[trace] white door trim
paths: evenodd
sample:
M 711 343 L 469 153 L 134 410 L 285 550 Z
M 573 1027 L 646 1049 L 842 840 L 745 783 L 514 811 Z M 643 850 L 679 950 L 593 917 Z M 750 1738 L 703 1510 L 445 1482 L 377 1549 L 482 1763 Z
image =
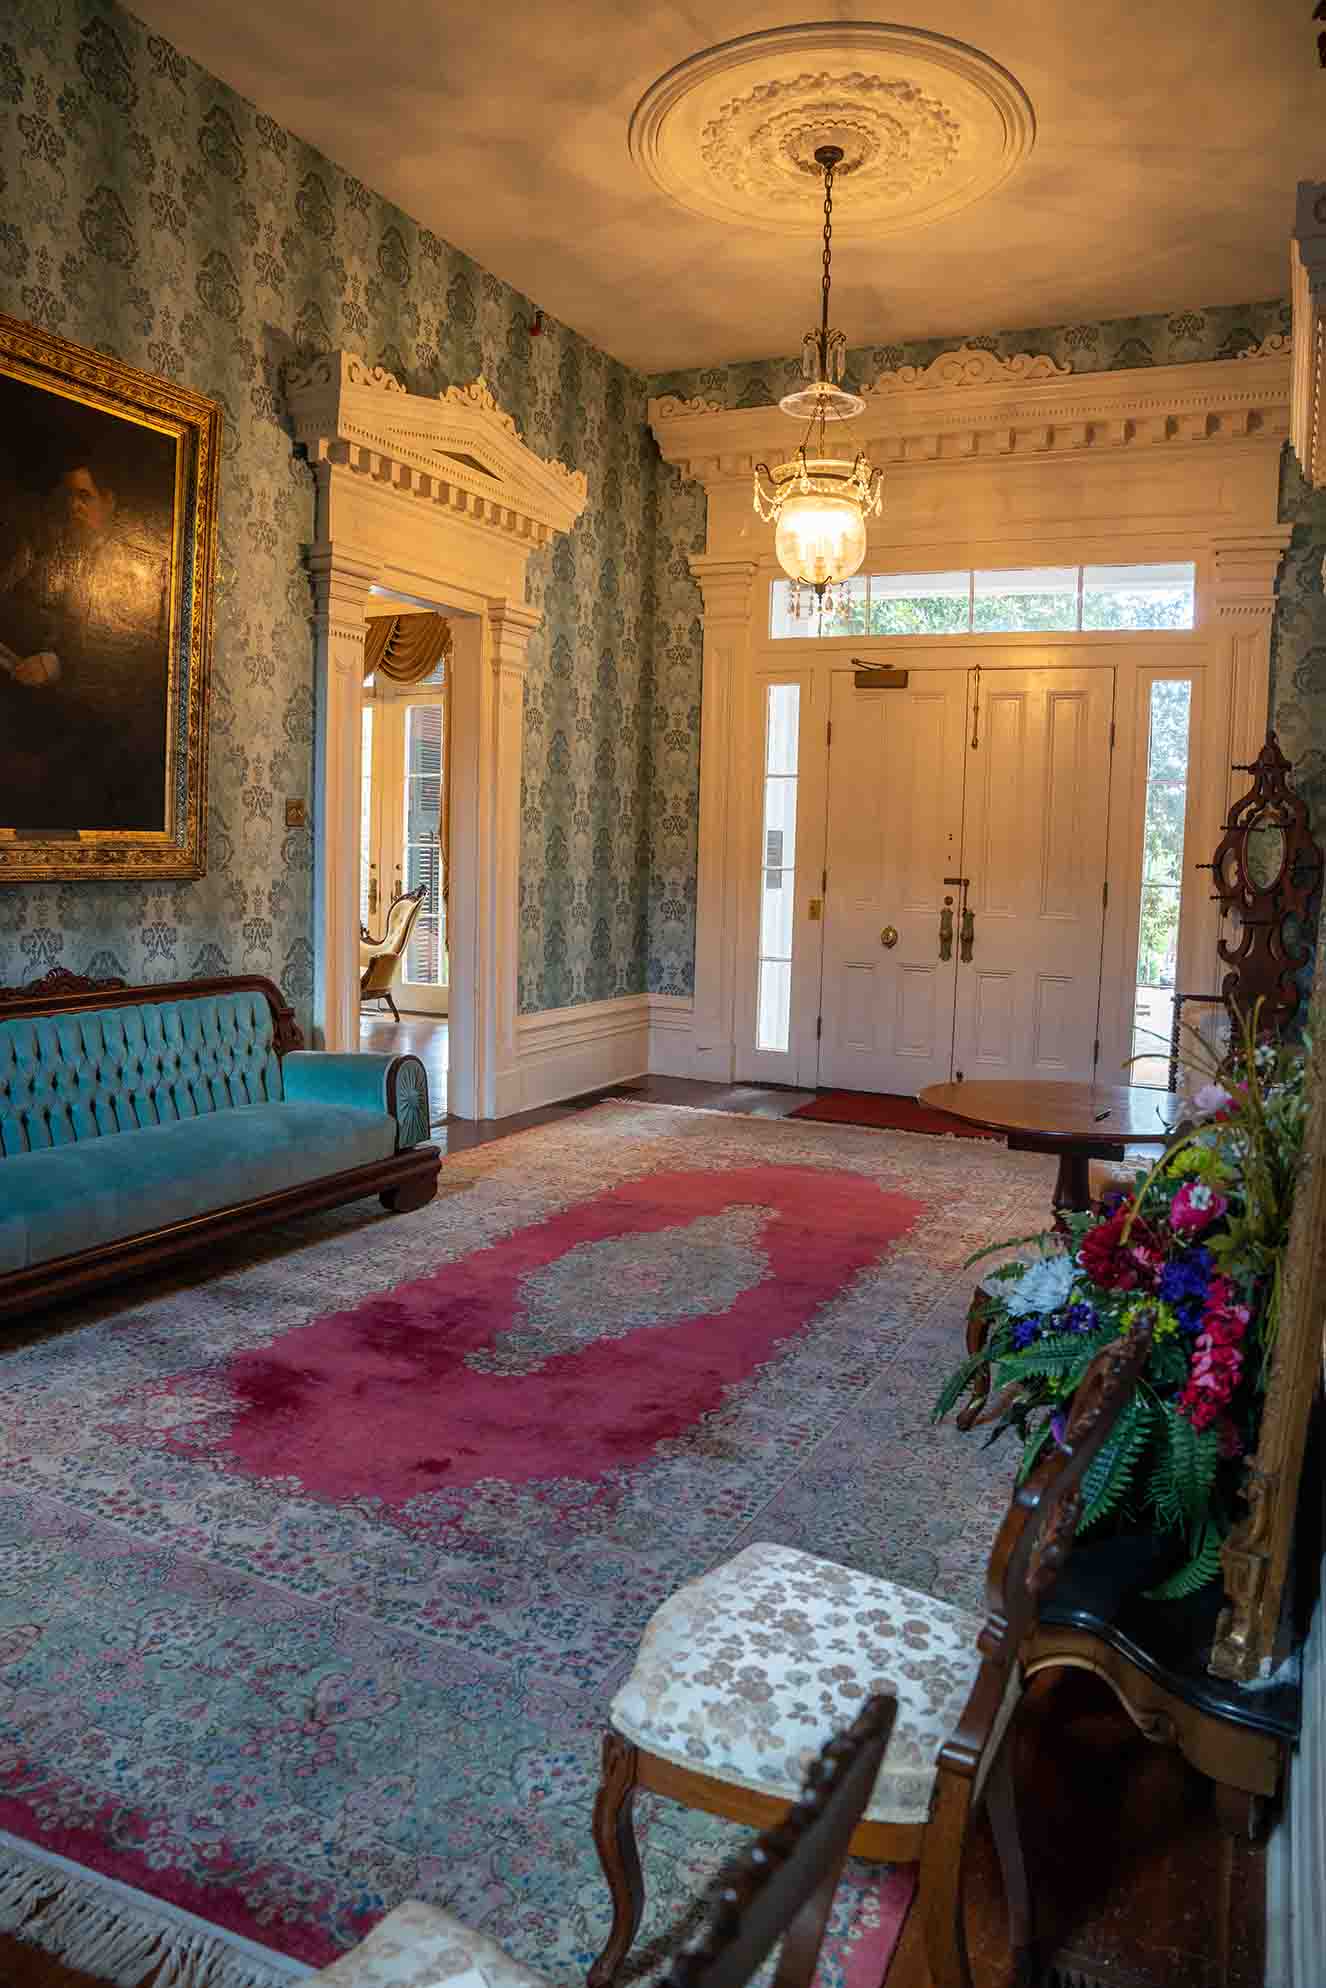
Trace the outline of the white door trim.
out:
M 1203 792 L 1216 808 L 1243 789 L 1244 776 L 1227 769 L 1254 756 L 1264 738 L 1276 577 L 1290 531 L 1277 519 L 1280 451 L 1288 429 L 1289 365 L 1285 354 L 1117 372 L 1058 374 L 1046 363 L 967 353 L 962 364 L 937 363 L 910 381 L 888 375 L 877 384 L 852 440 L 885 466 L 885 510 L 870 526 L 867 571 L 930 571 L 1001 566 L 1196 560 L 1198 613 L 1191 633 L 1055 637 L 1063 662 L 1080 667 L 1098 643 L 1119 670 L 1120 708 L 1130 690 L 1124 648 L 1145 642 L 1148 664 L 1203 667 Z M 752 682 L 757 674 L 818 676 L 854 653 L 905 665 L 936 645 L 926 636 L 865 645 L 860 638 L 771 641 L 768 584 L 778 575 L 769 530 L 752 517 L 749 483 L 754 460 L 775 460 L 788 423 L 776 408 L 730 410 L 673 396 L 651 402 L 650 420 L 665 459 L 706 489 L 707 550 L 689 561 L 705 600 L 693 1068 L 695 1073 L 730 1082 L 736 1069 L 740 987 L 738 912 L 755 807 Z M 1129 1053 L 1117 1019 L 1128 947 L 1121 905 L 1126 836 L 1111 832 L 1101 1067 Z M 1190 913 L 1210 942 L 1193 970 L 1219 985 L 1213 933 L 1196 884 Z M 986 638 L 954 635 L 943 644 L 947 662 L 976 662 Z M 1135 742 L 1125 713 L 1112 770 L 1117 783 Z M 1002 649 L 1045 647 L 1045 637 L 989 637 Z M 794 1035 L 808 1018 L 793 1014 Z
M 542 618 L 525 604 L 525 568 L 530 552 L 574 525 L 588 500 L 586 475 L 540 458 L 522 442 L 482 380 L 434 397 L 408 394 L 393 377 L 350 352 L 336 351 L 291 374 L 286 391 L 296 439 L 307 451 L 316 476 L 316 539 L 308 557 L 315 593 L 316 707 L 314 833 L 315 861 L 314 960 L 316 1041 L 339 1050 L 357 1043 L 360 708 L 367 603 L 371 588 L 455 612 L 452 711 L 452 1008 L 449 1109 L 461 1117 L 497 1116 L 520 1108 L 517 1040 L 518 873 L 524 681 L 529 640 Z

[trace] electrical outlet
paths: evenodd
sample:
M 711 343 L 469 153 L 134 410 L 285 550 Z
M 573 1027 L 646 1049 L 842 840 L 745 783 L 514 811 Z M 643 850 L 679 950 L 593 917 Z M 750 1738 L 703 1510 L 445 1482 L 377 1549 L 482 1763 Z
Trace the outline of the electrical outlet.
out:
M 306 802 L 302 799 L 286 799 L 285 804 L 285 825 L 289 828 L 304 828 L 307 824 Z

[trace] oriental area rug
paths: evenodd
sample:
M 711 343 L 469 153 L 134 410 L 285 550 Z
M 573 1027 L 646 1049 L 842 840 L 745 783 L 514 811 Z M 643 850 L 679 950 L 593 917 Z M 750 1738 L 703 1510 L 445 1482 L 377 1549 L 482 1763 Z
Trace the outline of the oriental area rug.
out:
M 446 1161 L 447 1196 L 412 1216 L 380 1217 L 374 1203 L 317 1217 L 210 1260 L 195 1283 L 140 1286 L 0 1355 L 0 1927 L 130 1988 L 160 1967 L 173 1988 L 266 1988 L 329 1962 L 407 1896 L 443 1904 L 561 1982 L 577 1982 L 605 1936 L 609 1906 L 589 1833 L 604 1713 L 655 1606 L 680 1584 L 755 1539 L 781 1540 L 977 1608 L 986 1553 L 1008 1496 L 1010 1458 L 930 1423 L 931 1404 L 959 1344 L 977 1246 L 1044 1223 L 1053 1163 L 986 1144 L 613 1102 Z M 650 1907 L 631 1970 L 643 1974 L 742 1833 L 647 1797 L 638 1815 Z M 910 1897 L 912 1875 L 849 1866 L 820 1971 L 825 1988 L 875 1988 Z

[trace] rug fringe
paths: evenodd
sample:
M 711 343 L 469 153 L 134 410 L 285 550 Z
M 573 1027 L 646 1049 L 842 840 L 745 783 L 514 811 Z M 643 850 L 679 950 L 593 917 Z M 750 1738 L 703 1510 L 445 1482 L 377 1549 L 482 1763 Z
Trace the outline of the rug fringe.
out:
M 214 1927 L 184 1911 L 0 1832 L 0 1930 L 38 1947 L 70 1967 L 95 1975 L 115 1988 L 139 1988 L 151 1976 L 154 1988 L 287 1988 L 313 1971 L 307 1966 Z

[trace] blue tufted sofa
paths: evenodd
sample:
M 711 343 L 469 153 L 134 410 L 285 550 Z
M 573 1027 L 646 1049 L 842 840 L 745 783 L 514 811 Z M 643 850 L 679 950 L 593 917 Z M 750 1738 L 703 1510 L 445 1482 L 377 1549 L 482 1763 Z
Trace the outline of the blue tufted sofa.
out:
M 430 1143 L 427 1074 L 415 1056 L 306 1053 L 291 1011 L 274 984 L 257 976 L 135 987 L 56 974 L 29 988 L 0 990 L 0 1317 L 11 1316 L 259 1225 L 374 1193 L 392 1210 L 421 1207 L 435 1192 L 441 1157 Z

